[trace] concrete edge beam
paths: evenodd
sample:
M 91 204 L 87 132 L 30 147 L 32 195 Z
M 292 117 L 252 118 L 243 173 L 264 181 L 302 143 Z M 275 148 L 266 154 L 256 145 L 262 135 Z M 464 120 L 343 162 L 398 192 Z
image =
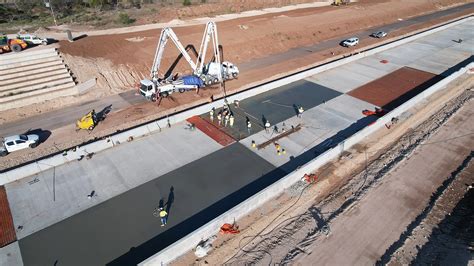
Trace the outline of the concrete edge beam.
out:
M 19 77 L 29 78 L 37 73 L 43 73 L 56 70 L 63 69 L 67 71 L 65 67 L 62 63 L 62 62 L 55 61 L 57 62 L 52 61 L 54 62 L 49 62 L 41 65 L 40 67 L 32 69 L 21 69 L 21 68 L 16 72 L 5 74 L 0 73 L 0 80 L 3 84 L 3 81 L 7 82 L 9 80 Z
M 6 64 L 7 65 L 0 65 L 0 71 L 3 70 L 20 67 L 44 62 L 48 60 L 50 60 L 50 58 L 55 58 L 60 59 L 60 57 L 56 54 L 42 54 L 44 55 L 39 55 L 35 56 L 32 58 L 28 58 L 28 61 L 24 61 Z
M 25 70 L 25 71 L 30 70 L 41 68 L 43 65 L 52 64 L 63 64 L 63 60 L 61 58 L 54 56 L 55 57 L 50 57 L 43 59 L 37 60 L 33 60 L 29 63 L 31 64 L 27 64 L 20 66 L 3 69 L 4 70 L 0 69 L 0 75 L 5 75 L 15 73 Z
M 53 54 L 55 55 L 59 54 L 55 48 L 51 48 L 49 49 L 44 49 L 36 50 L 32 51 L 24 50 L 18 53 L 15 53 L 2 55 L 2 61 L 0 64 L 0 66 L 6 65 L 11 63 L 12 62 L 20 62 L 36 56 L 39 55 Z
M 77 89 L 75 85 L 70 85 L 70 87 L 58 89 L 53 91 L 27 97 L 23 98 L 24 99 L 10 101 L 0 104 L 0 111 L 4 111 L 10 109 L 18 108 L 36 103 L 61 97 L 77 95 Z M 37 168 L 35 170 L 31 171 L 31 165 L 34 165 L 36 163 L 32 163 L 22 167 L 18 167 L 17 169 L 25 167 L 30 169 L 25 171 L 21 170 L 19 172 L 21 177 L 23 175 L 20 173 L 30 173 L 22 177 L 26 177 L 32 175 L 33 175 L 42 171 L 41 169 Z M 9 180 L 19 180 L 18 176 L 13 175 L 12 177 L 7 177 L 7 173 L 0 173 L 0 184 L 5 184 L 3 178 L 5 177 Z M 39 163 L 43 162 L 43 160 L 40 160 Z
M 28 80 L 21 82 L 16 83 L 3 86 L 0 87 L 0 91 L 10 91 L 24 87 L 30 87 L 38 85 L 52 81 L 60 79 L 63 79 L 70 78 L 72 82 L 72 78 L 69 73 L 65 72 L 64 73 L 52 75 L 34 80 Z
M 61 74 L 69 74 L 69 72 L 63 67 L 52 67 L 52 68 L 48 70 L 44 69 L 46 71 L 36 71 L 36 73 L 33 73 L 29 75 L 26 73 L 19 73 L 15 75 L 15 74 L 10 75 L 11 78 L 10 78 L 3 80 L 0 79 L 3 84 L 9 85 L 19 83 L 25 80 L 32 79 L 38 79 Z M 0 88 L 2 87 L 1 85 Z
M 71 81 L 73 79 L 69 77 L 70 80 L 66 79 L 63 79 L 63 84 L 61 84 L 49 87 L 46 87 L 42 89 L 37 89 L 32 91 L 24 92 L 20 92 L 16 94 L 9 96 L 0 96 L 0 103 L 4 104 L 10 102 L 14 101 L 19 102 L 17 101 L 22 101 L 30 97 L 37 96 L 43 94 L 65 89 L 73 87 L 75 87 L 75 84 Z M 35 102 L 40 102 L 39 100 Z

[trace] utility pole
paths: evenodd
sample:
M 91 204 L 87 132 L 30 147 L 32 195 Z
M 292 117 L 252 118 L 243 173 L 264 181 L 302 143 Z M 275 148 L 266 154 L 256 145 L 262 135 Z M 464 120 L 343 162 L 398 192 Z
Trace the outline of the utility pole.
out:
M 54 13 L 52 5 L 50 2 L 50 0 L 44 0 L 45 7 L 50 8 L 51 12 L 55 25 L 56 26 L 58 26 Z

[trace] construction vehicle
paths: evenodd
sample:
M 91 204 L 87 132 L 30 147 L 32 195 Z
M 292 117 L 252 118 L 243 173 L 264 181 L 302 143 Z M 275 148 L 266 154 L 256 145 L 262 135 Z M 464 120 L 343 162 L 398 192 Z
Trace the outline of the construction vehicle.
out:
M 39 45 L 48 45 L 49 41 L 45 38 L 41 38 L 35 35 L 31 34 L 18 34 L 16 38 L 24 41 L 28 44 Z
M 332 4 L 333 5 L 335 6 L 346 5 L 350 3 L 350 0 L 334 0 Z
M 96 115 L 95 110 L 92 110 L 92 111 L 85 115 L 76 122 L 76 131 L 83 129 L 84 130 L 89 130 L 89 131 L 93 130 L 96 125 L 97 125 L 99 121 L 98 120 L 97 113 Z
M 24 41 L 20 39 L 10 39 L 5 35 L 0 35 L 0 54 L 10 51 L 19 52 L 26 48 L 27 47 L 27 43 Z
M 163 29 L 160 36 L 151 72 L 151 80 L 145 79 L 140 81 L 140 86 L 139 90 L 141 95 L 150 100 L 155 101 L 160 97 L 167 97 L 172 93 L 178 91 L 181 93 L 191 90 L 198 89 L 205 86 L 222 82 L 229 79 L 236 78 L 239 73 L 238 68 L 229 62 L 225 62 L 221 63 L 220 58 L 219 47 L 216 24 L 213 22 L 208 22 L 206 27 L 196 63 L 191 58 L 187 51 L 183 46 L 172 29 L 168 27 Z M 171 39 L 181 54 L 191 67 L 192 74 L 190 75 L 179 77 L 170 73 L 166 76 L 159 78 L 159 71 L 163 55 L 168 39 Z M 207 52 L 208 44 L 212 38 L 214 51 L 212 59 L 206 64 L 205 57 Z
M 239 69 L 233 64 L 229 62 L 225 61 L 221 63 L 221 53 L 220 46 L 218 41 L 217 26 L 214 22 L 208 22 L 205 29 L 198 56 L 198 60 L 199 60 L 197 68 L 194 70 L 194 74 L 199 76 L 203 81 L 206 85 L 210 85 L 218 83 L 235 78 L 239 75 Z M 210 62 L 206 63 L 205 56 L 206 58 L 208 45 L 210 40 L 212 40 L 213 50 L 213 56 Z

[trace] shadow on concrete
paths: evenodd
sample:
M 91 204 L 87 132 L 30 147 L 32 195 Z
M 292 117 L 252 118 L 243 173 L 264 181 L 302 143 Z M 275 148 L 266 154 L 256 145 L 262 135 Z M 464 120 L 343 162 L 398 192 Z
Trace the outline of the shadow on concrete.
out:
M 44 142 L 50 137 L 51 133 L 52 132 L 48 130 L 44 130 L 40 128 L 38 129 L 30 129 L 23 134 L 27 135 L 30 134 L 34 134 L 39 136 L 39 144 L 43 143 Z
M 383 106 L 382 107 L 383 110 L 387 111 L 391 111 L 398 107 L 409 100 L 435 84 L 444 78 L 443 76 L 437 75 L 421 84 L 417 86 L 395 99 Z
M 321 143 L 311 148 L 302 154 L 298 156 L 294 157 L 290 157 L 290 161 L 279 167 L 285 172 L 291 172 L 295 170 L 299 167 L 307 163 L 323 153 L 328 150 L 342 143 L 346 139 L 359 131 L 372 123 L 379 118 L 375 116 L 368 116 L 360 119 L 352 124 L 346 128 L 338 132 L 334 135 Z
M 262 176 L 258 179 L 250 183 L 233 193 L 229 195 L 198 213 L 189 218 L 177 225 L 156 236 L 148 241 L 137 247 L 131 247 L 129 252 L 106 264 L 109 265 L 136 265 L 157 253 L 178 240 L 202 226 L 216 217 L 242 202 L 271 184 L 285 176 L 287 173 L 277 168 Z
M 393 110 L 399 106 L 417 95 L 432 86 L 440 81 L 446 77 L 466 66 L 472 62 L 474 62 L 474 56 L 470 56 L 470 57 L 466 59 L 451 67 L 442 73 L 430 79 L 409 91 L 387 104 L 382 107 L 384 110 L 389 111 Z

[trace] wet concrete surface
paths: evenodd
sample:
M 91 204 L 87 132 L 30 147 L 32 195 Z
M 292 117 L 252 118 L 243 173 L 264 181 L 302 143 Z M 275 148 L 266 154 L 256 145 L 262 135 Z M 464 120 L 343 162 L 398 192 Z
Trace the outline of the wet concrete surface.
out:
M 109 200 L 20 240 L 20 248 L 25 265 L 134 265 L 144 260 L 175 241 L 196 229 L 285 175 L 283 171 L 279 170 L 240 144 L 236 143 L 135 188 Z M 169 217 L 168 224 L 164 227 L 160 227 L 160 219 L 153 215 L 153 210 L 160 205 L 164 205 L 168 209 Z
M 235 139 L 240 140 L 245 138 L 264 129 L 265 121 L 269 120 L 271 127 L 269 130 L 273 130 L 274 125 L 286 120 L 297 115 L 298 109 L 301 105 L 305 111 L 326 102 L 342 94 L 341 93 L 312 82 L 304 80 L 301 80 L 296 82 L 286 85 L 241 101 L 238 108 L 232 102 L 229 106 L 235 119 L 233 127 L 223 119 L 220 123 L 216 116 L 223 108 L 215 110 L 215 117 L 212 121 L 208 113 L 202 115 L 202 117 L 215 125 Z M 247 118 L 251 123 L 250 132 L 247 127 Z

